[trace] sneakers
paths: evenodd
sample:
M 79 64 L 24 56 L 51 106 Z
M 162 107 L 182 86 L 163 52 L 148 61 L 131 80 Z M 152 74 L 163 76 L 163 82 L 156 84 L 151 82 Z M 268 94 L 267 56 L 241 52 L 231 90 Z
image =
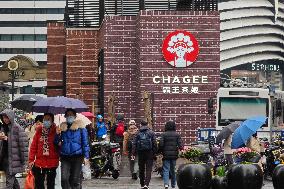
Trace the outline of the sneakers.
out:
M 144 189 L 149 189 L 149 187 L 145 185 L 143 188 Z
M 165 185 L 165 189 L 169 189 L 169 186 L 167 185 Z

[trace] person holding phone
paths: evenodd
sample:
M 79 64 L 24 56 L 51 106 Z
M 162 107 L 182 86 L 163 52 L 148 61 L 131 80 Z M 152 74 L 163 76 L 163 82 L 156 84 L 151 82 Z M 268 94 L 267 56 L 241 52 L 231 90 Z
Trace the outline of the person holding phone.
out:
M 20 189 L 20 186 L 15 176 L 18 173 L 23 173 L 26 167 L 28 158 L 28 139 L 25 132 L 23 128 L 18 125 L 15 121 L 15 114 L 13 110 L 7 109 L 0 113 L 0 116 L 2 124 L 0 130 L 1 134 L 0 135 L 0 152 L 1 168 L 4 170 L 6 178 L 6 185 L 5 189 Z

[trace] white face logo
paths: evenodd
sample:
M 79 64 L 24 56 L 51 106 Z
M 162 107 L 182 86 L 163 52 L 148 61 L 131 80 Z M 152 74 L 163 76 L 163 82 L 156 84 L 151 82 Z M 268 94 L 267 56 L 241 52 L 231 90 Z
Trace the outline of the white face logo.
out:
M 191 52 L 194 50 L 193 43 L 190 38 L 189 36 L 185 36 L 183 33 L 179 33 L 176 35 L 172 36 L 170 42 L 169 40 L 168 45 L 169 45 L 167 49 L 170 53 L 175 53 L 176 56 L 174 61 L 170 61 L 169 63 L 174 66 L 177 67 L 185 67 L 193 63 L 189 61 L 187 61 L 185 56 L 186 54 Z

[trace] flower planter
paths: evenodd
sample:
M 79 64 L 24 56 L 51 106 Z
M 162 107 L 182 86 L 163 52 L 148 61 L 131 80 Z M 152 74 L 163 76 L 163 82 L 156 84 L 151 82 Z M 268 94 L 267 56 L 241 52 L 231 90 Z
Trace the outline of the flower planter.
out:
M 212 178 L 212 180 L 211 189 L 227 189 L 227 178 L 225 177 L 216 176 Z
M 281 164 L 277 166 L 274 170 L 272 178 L 273 182 L 274 189 L 284 189 L 284 165 L 282 164 Z
M 205 164 L 184 164 L 180 166 L 177 173 L 177 184 L 179 188 L 180 189 L 210 189 L 210 188 L 212 177 L 211 171 L 209 166 Z
M 263 174 L 261 168 L 256 164 L 240 164 L 238 165 L 233 165 L 229 170 L 227 175 L 228 183 L 228 188 L 231 189 L 260 189 L 262 188 L 263 180 Z

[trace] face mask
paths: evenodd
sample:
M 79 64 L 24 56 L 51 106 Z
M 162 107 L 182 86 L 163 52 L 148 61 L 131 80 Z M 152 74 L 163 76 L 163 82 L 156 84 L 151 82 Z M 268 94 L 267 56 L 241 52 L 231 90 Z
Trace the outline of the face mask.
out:
M 50 128 L 51 124 L 51 122 L 49 121 L 43 121 L 43 126 L 46 128 Z
M 70 116 L 66 118 L 68 124 L 71 124 L 75 121 L 75 117 L 74 116 Z

